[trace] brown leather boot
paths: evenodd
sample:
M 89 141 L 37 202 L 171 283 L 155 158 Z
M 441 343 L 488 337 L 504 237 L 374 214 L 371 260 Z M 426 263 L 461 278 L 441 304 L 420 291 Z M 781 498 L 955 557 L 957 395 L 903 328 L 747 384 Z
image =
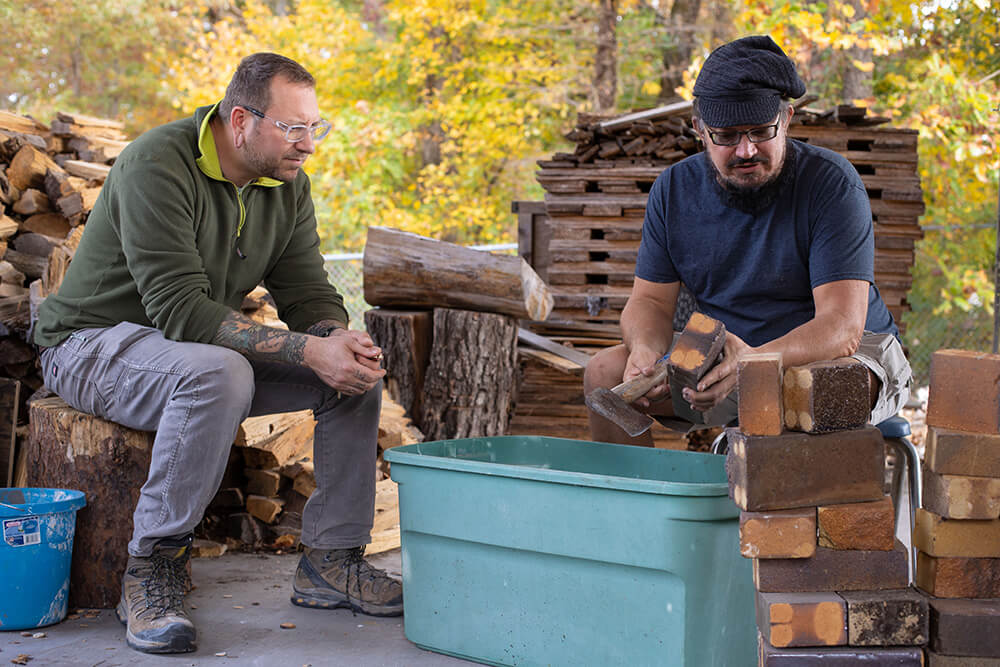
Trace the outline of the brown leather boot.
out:
M 178 653 L 194 651 L 196 647 L 196 630 L 183 605 L 183 599 L 190 585 L 186 568 L 190 555 L 191 535 L 183 538 L 159 540 L 150 557 L 129 556 L 122 586 L 122 597 L 116 610 L 119 620 L 127 626 L 127 645 L 135 650 L 148 653 Z
M 388 576 L 385 571 L 373 567 L 364 558 L 364 546 L 347 549 L 325 550 L 306 547 L 298 565 L 294 581 L 292 603 L 304 607 L 332 609 L 337 608 L 347 608 L 374 616 L 398 616 L 403 614 L 402 583 Z

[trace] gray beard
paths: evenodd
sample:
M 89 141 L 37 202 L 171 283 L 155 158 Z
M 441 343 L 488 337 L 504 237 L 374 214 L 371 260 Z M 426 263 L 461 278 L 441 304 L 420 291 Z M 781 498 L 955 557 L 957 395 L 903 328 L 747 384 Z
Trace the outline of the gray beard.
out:
M 752 186 L 741 186 L 725 181 L 706 151 L 704 157 L 716 177 L 712 180 L 716 192 L 723 204 L 746 213 L 755 214 L 767 209 L 774 204 L 787 185 L 792 183 L 796 158 L 796 151 L 791 141 L 786 140 L 784 161 L 781 169 L 763 184 Z

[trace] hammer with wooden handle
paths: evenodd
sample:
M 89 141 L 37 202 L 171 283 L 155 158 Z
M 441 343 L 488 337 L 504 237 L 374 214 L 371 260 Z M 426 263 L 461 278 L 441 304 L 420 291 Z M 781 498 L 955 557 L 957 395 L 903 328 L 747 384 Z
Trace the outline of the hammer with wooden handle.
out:
M 664 381 L 668 375 L 669 365 L 669 354 L 663 357 L 654 364 L 654 372 L 651 376 L 640 375 L 622 383 L 611 389 L 597 388 L 586 397 L 586 405 L 597 414 L 613 422 L 625 431 L 631 438 L 640 435 L 650 428 L 653 422 L 652 418 L 634 408 L 630 404 Z

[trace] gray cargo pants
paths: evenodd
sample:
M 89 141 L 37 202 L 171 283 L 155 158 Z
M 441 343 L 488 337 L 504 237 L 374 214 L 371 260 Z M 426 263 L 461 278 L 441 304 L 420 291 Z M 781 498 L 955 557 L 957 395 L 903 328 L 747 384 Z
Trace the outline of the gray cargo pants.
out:
M 148 556 L 157 540 L 187 534 L 198 524 L 221 481 L 239 424 L 249 416 L 313 409 L 316 420 L 313 455 L 317 488 L 304 508 L 302 543 L 324 549 L 355 547 L 369 542 L 374 513 L 375 469 L 382 383 L 364 395 L 341 397 L 307 368 L 277 363 L 250 362 L 239 353 L 220 346 L 167 340 L 159 330 L 125 322 L 115 327 L 77 330 L 58 346 L 41 351 L 44 384 L 74 408 L 138 430 L 156 431 L 149 474 L 135 509 L 133 535 L 128 547 L 130 555 Z

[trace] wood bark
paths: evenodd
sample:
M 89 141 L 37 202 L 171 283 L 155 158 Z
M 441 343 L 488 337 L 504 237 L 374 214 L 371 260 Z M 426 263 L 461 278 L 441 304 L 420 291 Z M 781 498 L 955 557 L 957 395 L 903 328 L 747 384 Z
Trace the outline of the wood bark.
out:
M 701 0 L 673 0 L 669 16 L 669 31 L 671 38 L 669 46 L 665 48 L 662 56 L 663 68 L 660 97 L 661 102 L 678 99 L 675 89 L 683 84 L 683 73 L 690 62 L 692 53 L 697 43 L 695 32 L 699 29 L 698 17 L 701 9 Z
M 384 359 L 383 366 L 387 371 L 385 384 L 391 398 L 399 404 L 412 419 L 418 418 L 421 413 L 422 397 L 426 370 L 429 363 L 433 329 L 433 316 L 431 311 L 399 311 L 379 308 L 367 311 L 364 317 L 367 330 L 377 345 L 382 348 Z
M 121 580 L 128 557 L 127 545 L 132 531 L 134 507 L 147 477 L 154 434 L 133 430 L 75 410 L 56 397 L 37 400 L 30 405 L 30 435 L 27 443 L 28 485 L 76 489 L 84 492 L 88 504 L 77 513 L 70 587 L 70 607 L 112 608 L 119 601 Z
M 613 111 L 616 105 L 617 89 L 617 38 L 616 34 L 617 20 L 617 0 L 600 0 L 597 21 L 597 47 L 595 57 L 595 64 L 593 86 L 596 102 L 596 113 L 605 113 Z
M 397 230 L 381 227 L 370 227 L 368 233 L 363 262 L 365 301 L 371 305 L 404 308 L 450 307 L 498 313 L 535 320 L 545 320 L 552 309 L 553 299 L 546 285 L 523 259 L 517 256 L 491 254 Z
M 21 383 L 16 380 L 7 378 L 0 378 L 0 483 L 5 487 L 13 487 L 14 467 L 16 458 L 15 443 L 16 443 L 15 432 L 17 424 L 20 399 Z
M 502 435 L 506 430 L 513 404 L 516 359 L 517 323 L 512 317 L 489 313 L 450 309 L 434 309 L 433 341 L 425 384 L 420 427 L 428 440 Z

